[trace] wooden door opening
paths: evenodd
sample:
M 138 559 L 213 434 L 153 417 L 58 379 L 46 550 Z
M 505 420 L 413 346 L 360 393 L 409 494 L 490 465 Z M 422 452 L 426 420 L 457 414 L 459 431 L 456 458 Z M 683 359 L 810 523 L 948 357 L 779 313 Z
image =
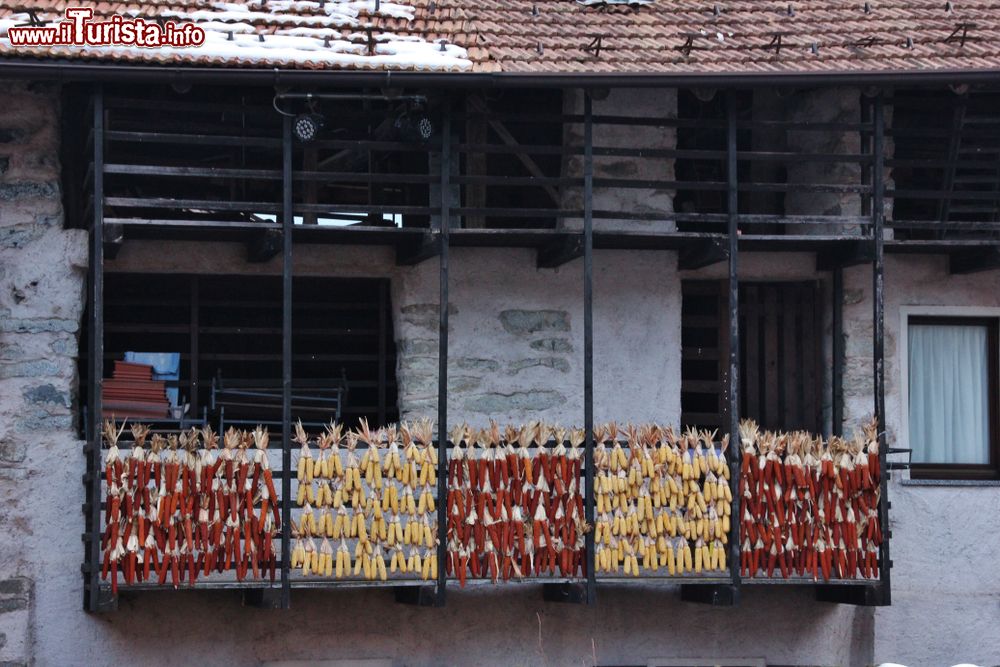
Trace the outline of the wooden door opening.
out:
M 763 428 L 779 430 L 803 429 L 815 432 L 822 432 L 822 401 L 824 381 L 822 358 L 822 292 L 820 281 L 745 282 L 740 285 L 740 413 L 742 417 L 755 419 Z M 682 425 L 724 429 L 729 422 L 727 393 L 729 316 L 725 281 L 682 281 Z

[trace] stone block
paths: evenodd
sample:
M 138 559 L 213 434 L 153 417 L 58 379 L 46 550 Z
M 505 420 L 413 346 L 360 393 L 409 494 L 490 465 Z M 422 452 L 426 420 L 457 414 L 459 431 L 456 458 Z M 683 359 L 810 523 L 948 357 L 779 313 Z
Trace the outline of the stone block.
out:
M 73 333 L 79 329 L 79 323 L 76 319 L 54 318 L 4 318 L 0 310 L 0 332 L 7 333 L 23 333 L 64 332 Z
M 20 249 L 42 237 L 45 232 L 44 228 L 39 227 L 33 224 L 20 224 L 12 226 L 0 228 L 0 249 L 4 248 L 11 249 Z
M 468 371 L 475 371 L 487 373 L 494 372 L 498 370 L 500 366 L 499 362 L 489 359 L 464 357 L 456 360 L 455 363 L 458 368 Z
M 566 338 L 545 338 L 533 341 L 530 344 L 531 349 L 536 350 L 553 353 L 572 353 L 574 349 L 571 341 Z
M 467 398 L 464 402 L 464 408 L 470 411 L 494 415 L 515 412 L 530 412 L 547 410 L 565 403 L 567 398 L 559 392 L 547 390 L 532 390 L 507 394 L 498 392 L 482 394 Z
M 501 323 L 506 332 L 517 335 L 526 335 L 540 332 L 555 331 L 570 331 L 570 325 L 569 315 L 566 311 L 556 310 L 527 310 L 514 309 L 502 311 L 499 316 Z
M 439 327 L 439 316 L 440 310 L 438 304 L 430 303 L 412 304 L 404 306 L 400 308 L 400 317 L 403 323 L 419 328 L 433 331 L 437 331 Z M 457 307 L 453 304 L 449 304 L 449 316 L 455 316 L 458 312 Z
M 0 201 L 14 201 L 32 198 L 45 198 L 57 196 L 59 193 L 59 187 L 57 182 L 51 182 L 19 181 L 20 182 L 0 183 Z
M 6 379 L 18 377 L 37 377 L 56 376 L 60 374 L 61 370 L 61 366 L 54 361 L 46 360 L 34 360 L 30 361 L 7 363 L 0 364 L 0 379 Z
M 547 368 L 566 373 L 570 371 L 570 365 L 568 361 L 564 359 L 556 357 L 547 357 L 543 358 L 532 358 L 517 360 L 512 362 L 508 365 L 507 374 L 514 375 L 521 371 L 532 368 Z
M 438 351 L 438 341 L 435 339 L 403 339 L 398 342 L 397 348 L 400 355 L 436 355 Z
M 53 384 L 43 384 L 25 389 L 22 393 L 25 400 L 31 403 L 40 404 L 52 404 L 66 407 L 70 407 L 70 399 L 68 392 L 59 390 Z
M 0 464 L 20 464 L 25 460 L 26 456 L 27 447 L 26 443 L 13 439 L 0 440 Z

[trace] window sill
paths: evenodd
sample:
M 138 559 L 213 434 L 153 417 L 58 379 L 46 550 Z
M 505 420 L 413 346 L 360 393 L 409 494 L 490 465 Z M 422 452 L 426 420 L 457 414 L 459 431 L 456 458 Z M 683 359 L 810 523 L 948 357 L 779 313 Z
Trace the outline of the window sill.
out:
M 1000 487 L 1000 480 L 990 479 L 977 480 L 973 479 L 902 479 L 900 483 L 904 486 L 912 486 L 916 487 L 925 486 L 971 487 Z

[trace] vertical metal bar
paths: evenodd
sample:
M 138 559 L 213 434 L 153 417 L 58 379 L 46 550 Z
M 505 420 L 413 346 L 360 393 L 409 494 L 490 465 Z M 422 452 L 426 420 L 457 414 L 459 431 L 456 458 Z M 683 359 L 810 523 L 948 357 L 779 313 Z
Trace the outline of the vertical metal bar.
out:
M 884 538 L 880 547 L 881 603 L 890 604 L 890 568 L 887 481 L 889 474 L 886 458 L 887 453 L 886 434 L 884 359 L 884 240 L 883 236 L 884 222 L 884 101 L 881 92 L 874 100 L 874 160 L 872 177 L 873 197 L 872 220 L 874 249 L 873 272 L 873 367 L 874 411 L 879 430 L 879 453 L 882 473 L 879 518 Z
M 378 344 L 378 421 L 380 426 L 385 426 L 387 418 L 386 409 L 387 394 L 386 389 L 387 375 L 387 312 L 387 297 L 388 285 L 387 281 L 380 281 L 379 287 Z
M 282 210 L 283 246 L 282 277 L 282 477 L 282 540 L 281 608 L 290 608 L 290 559 L 291 519 L 291 431 L 292 339 L 292 234 L 294 219 L 292 192 L 292 118 L 283 115 L 282 142 L 282 168 L 283 190 Z
M 100 550 L 102 479 L 101 473 L 102 441 L 101 436 L 104 344 L 103 309 L 103 273 L 104 267 L 103 236 L 104 160 L 104 100 L 102 87 L 96 89 L 93 100 L 93 151 L 93 220 L 90 239 L 90 305 L 88 366 L 89 378 L 89 431 L 86 435 L 89 441 L 90 470 L 88 539 L 89 583 L 85 597 L 85 608 L 92 612 L 97 611 L 100 594 Z
M 594 463 L 593 458 L 594 442 L 593 429 L 594 425 L 593 402 L 593 231 L 593 140 L 592 99 L 589 91 L 584 91 L 584 284 L 584 426 L 586 435 L 585 446 L 585 517 L 588 525 L 595 526 Z M 594 531 L 588 531 L 586 537 L 587 604 L 593 604 L 596 600 L 596 581 Z
M 843 371 L 845 358 L 843 340 L 843 267 L 837 266 L 833 272 L 832 301 L 832 340 L 831 419 L 831 434 L 837 436 L 841 436 L 843 432 Z
M 445 560 L 447 556 L 447 539 L 448 447 L 447 408 L 449 312 L 449 264 L 450 193 L 451 145 L 451 116 L 450 99 L 446 98 L 443 108 L 440 166 L 441 204 L 439 271 L 439 345 L 438 410 L 437 428 L 438 438 L 438 543 L 437 547 L 438 559 L 436 606 L 443 606 L 446 601 L 446 587 Z
M 200 318 L 199 314 L 200 306 L 200 285 L 198 276 L 193 276 L 190 285 L 190 360 L 189 365 L 190 371 L 189 384 L 190 404 L 196 415 L 199 402 L 199 350 Z
M 738 489 L 741 449 L 739 445 L 740 402 L 739 391 L 740 384 L 739 363 L 739 291 L 738 268 L 738 203 L 736 97 L 730 90 L 727 94 L 727 193 L 728 235 L 728 285 L 729 335 L 728 382 L 730 446 L 729 450 L 730 482 L 733 493 L 731 516 L 739 518 L 739 497 Z M 731 523 L 731 533 L 729 541 L 730 574 L 734 585 L 740 585 L 739 559 L 740 553 L 739 530 L 740 520 L 734 519 Z

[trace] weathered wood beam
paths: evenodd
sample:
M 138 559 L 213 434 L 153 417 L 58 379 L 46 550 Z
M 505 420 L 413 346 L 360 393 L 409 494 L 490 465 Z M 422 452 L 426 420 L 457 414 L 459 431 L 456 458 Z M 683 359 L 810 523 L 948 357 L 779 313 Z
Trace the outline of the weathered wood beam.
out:
M 508 147 L 516 148 L 520 146 L 519 142 L 509 131 L 502 122 L 494 120 L 488 120 L 488 124 Z M 531 175 L 537 178 L 547 178 L 546 174 L 528 154 L 522 151 L 518 151 L 514 154 Z M 555 205 L 559 206 L 562 202 L 558 191 L 555 187 L 547 185 L 543 187 Z M 480 112 L 486 113 L 487 109 L 484 102 L 475 98 L 470 98 L 470 105 Z
M 401 266 L 412 266 L 439 255 L 441 251 L 441 240 L 439 235 L 427 232 L 422 235 L 418 241 L 412 241 L 396 247 L 396 265 Z
M 536 264 L 538 268 L 556 268 L 583 255 L 583 240 L 582 235 L 572 234 L 555 239 L 538 248 Z
M 816 267 L 818 271 L 829 271 L 835 269 L 869 263 L 873 262 L 873 248 L 870 240 L 864 239 L 859 240 L 821 250 L 816 253 Z
M 1000 268 L 1000 246 L 963 250 L 949 255 L 949 272 L 954 275 L 968 274 Z
M 678 255 L 678 270 L 695 270 L 727 260 L 729 256 L 728 243 L 725 239 L 713 239 L 700 240 L 693 244 L 684 248 Z

